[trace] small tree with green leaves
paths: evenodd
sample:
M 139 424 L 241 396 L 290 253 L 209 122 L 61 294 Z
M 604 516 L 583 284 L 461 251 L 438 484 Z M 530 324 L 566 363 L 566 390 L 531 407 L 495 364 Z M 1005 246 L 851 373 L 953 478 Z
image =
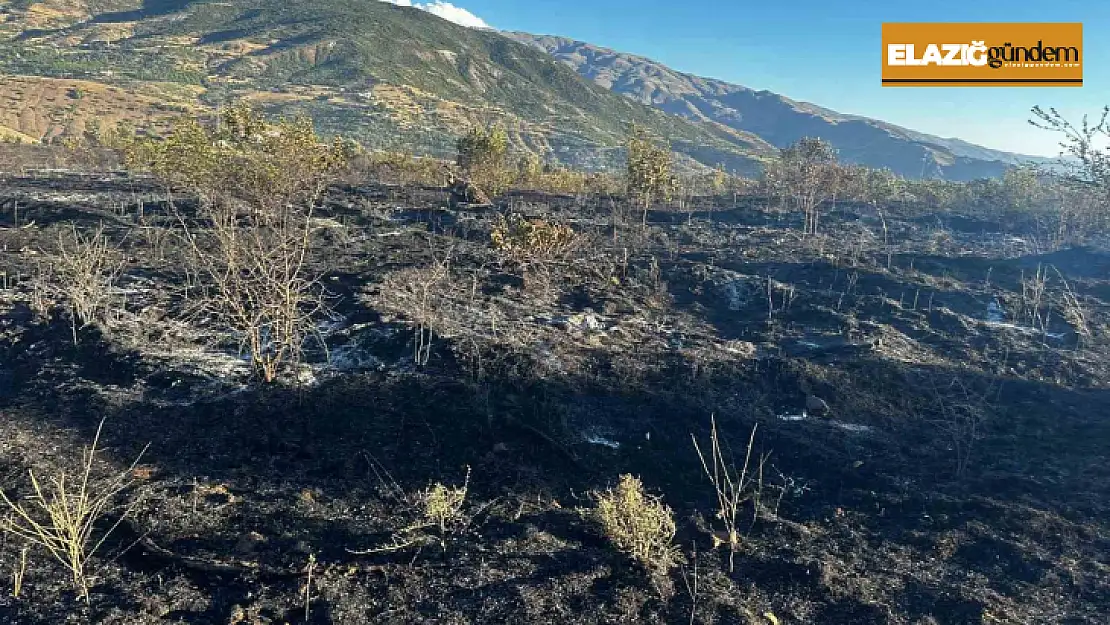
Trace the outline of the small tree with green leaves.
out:
M 1064 154 L 1071 157 L 1071 162 L 1067 164 L 1067 172 L 1062 178 L 1069 204 L 1086 208 L 1082 214 L 1073 215 L 1072 231 L 1080 235 L 1091 232 L 1101 232 L 1110 228 L 1110 106 L 1104 107 L 1096 121 L 1092 122 L 1085 114 L 1078 126 L 1067 120 L 1054 108 L 1044 109 L 1038 106 L 1031 110 L 1036 119 L 1029 120 L 1032 126 L 1062 135 L 1060 146 Z
M 1105 194 L 1110 194 L 1110 146 L 1106 145 L 1110 138 L 1110 106 L 1104 107 L 1097 122 L 1092 123 L 1087 116 L 1083 117 L 1078 127 L 1067 120 L 1053 108 L 1046 111 L 1037 105 L 1031 110 L 1037 119 L 1029 121 L 1035 127 L 1064 135 L 1060 145 L 1063 151 L 1075 160 L 1070 172 L 1074 180 L 1091 186 Z
M 728 187 L 730 176 L 725 169 L 723 164 L 718 164 L 708 175 L 708 187 L 714 195 L 720 195 L 725 192 Z
M 1020 214 L 1027 213 L 1039 206 L 1044 198 L 1045 187 L 1042 183 L 1037 168 L 1027 165 L 1008 168 L 1000 179 L 1000 193 L 1002 197 L 1003 207 L 1006 212 Z
M 875 169 L 867 168 L 863 200 L 875 206 L 885 206 L 903 198 L 905 194 L 905 180 L 889 169 Z
M 865 203 L 878 207 L 884 207 L 903 197 L 904 191 L 904 180 L 888 169 L 876 169 L 861 165 L 843 165 L 841 169 L 839 189 L 839 197 Z
M 969 194 L 968 184 L 938 179 L 926 179 L 922 180 L 901 180 L 902 194 L 903 203 L 909 201 L 935 209 L 947 210 L 962 202 L 966 201 Z
M 543 177 L 545 172 L 544 164 L 538 155 L 532 154 L 528 154 L 519 158 L 517 162 L 517 171 L 516 184 L 523 187 L 533 187 L 538 185 Z
M 817 234 L 822 203 L 835 200 L 840 182 L 841 172 L 836 151 L 830 143 L 819 138 L 806 137 L 781 150 L 778 159 L 767 166 L 764 171 L 765 184 L 772 193 L 777 194 L 791 202 L 795 209 L 802 211 L 805 217 L 803 232 L 807 235 Z
M 509 158 L 509 137 L 504 128 L 494 126 L 485 128 L 474 127 L 456 141 L 457 156 L 456 163 L 477 186 L 492 195 L 498 195 L 507 190 L 517 177 L 517 172 Z
M 658 143 L 643 127 L 633 124 L 630 130 L 626 145 L 627 151 L 627 192 L 630 199 L 640 205 L 643 210 L 643 222 L 646 226 L 647 211 L 656 200 L 670 201 L 675 187 L 676 180 L 672 172 L 673 166 L 673 156 L 671 151 Z
M 348 162 L 353 146 L 338 138 L 331 144 L 321 141 L 307 117 L 270 122 L 248 105 L 240 104 L 225 111 L 214 129 L 194 119 L 181 120 L 166 140 L 138 140 L 126 149 L 127 162 L 134 168 L 148 169 L 167 185 L 188 191 L 199 199 L 198 220 L 180 217 L 183 234 L 190 250 L 190 273 L 202 280 L 202 292 L 210 294 L 196 299 L 195 310 L 218 320 L 232 334 L 239 337 L 241 349 L 248 352 L 253 366 L 266 382 L 273 382 L 282 368 L 298 363 L 304 343 L 315 330 L 315 316 L 324 308 L 319 276 L 308 267 L 312 251 L 313 209 L 328 184 Z

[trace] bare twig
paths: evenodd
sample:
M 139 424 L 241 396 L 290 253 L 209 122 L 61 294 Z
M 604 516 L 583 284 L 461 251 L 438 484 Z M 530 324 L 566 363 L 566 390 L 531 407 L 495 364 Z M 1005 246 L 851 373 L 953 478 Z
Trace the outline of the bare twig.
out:
M 717 517 L 725 527 L 724 532 L 713 532 L 714 547 L 725 546 L 729 547 L 729 568 L 731 573 L 734 569 L 734 557 L 740 546 L 739 515 L 744 504 L 750 501 L 752 505 L 752 524 L 759 514 L 763 483 L 763 468 L 769 456 L 760 457 L 756 466 L 751 466 L 755 437 L 758 425 L 753 426 L 742 467 L 738 470 L 735 465 L 725 459 L 714 416 L 711 427 L 710 449 L 707 457 L 692 434 L 692 439 L 705 473 L 713 486 L 717 499 Z

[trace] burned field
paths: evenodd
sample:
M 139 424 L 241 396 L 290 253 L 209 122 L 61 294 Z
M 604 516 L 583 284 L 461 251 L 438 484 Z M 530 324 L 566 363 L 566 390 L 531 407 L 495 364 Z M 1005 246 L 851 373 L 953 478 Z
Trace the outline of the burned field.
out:
M 580 623 L 607 622 L 802 623 L 1105 623 L 1110 617 L 1110 436 L 1107 344 L 1110 316 L 1110 252 L 1105 244 L 1058 248 L 1041 245 L 1032 227 L 998 223 L 997 216 L 839 203 L 823 216 L 819 234 L 801 237 L 802 217 L 757 198 L 702 198 L 686 210 L 636 211 L 614 197 L 510 193 L 492 210 L 446 210 L 443 190 L 363 183 L 330 189 L 312 218 L 310 270 L 322 286 L 301 362 L 267 384 L 257 378 L 239 340 L 198 307 L 181 226 L 203 230 L 184 197 L 171 210 L 164 190 L 140 177 L 57 174 L 7 177 L 0 184 L 0 412 L 0 487 L 15 501 L 33 494 L 29 476 L 81 475 L 83 456 L 103 421 L 96 472 L 127 474 L 127 484 L 94 530 L 113 530 L 91 561 L 88 599 L 78 598 L 64 566 L 9 534 L 0 539 L 0 620 L 12 623 Z M 674 511 L 676 566 L 651 572 L 614 546 L 590 510 L 623 473 L 635 476 Z M 727 459 L 757 476 L 741 506 L 738 544 L 722 544 L 717 496 L 694 446 L 706 451 L 714 421 Z M 75 284 L 105 312 L 92 324 L 73 323 Z M 74 282 L 98 244 L 115 255 L 94 263 L 101 281 Z

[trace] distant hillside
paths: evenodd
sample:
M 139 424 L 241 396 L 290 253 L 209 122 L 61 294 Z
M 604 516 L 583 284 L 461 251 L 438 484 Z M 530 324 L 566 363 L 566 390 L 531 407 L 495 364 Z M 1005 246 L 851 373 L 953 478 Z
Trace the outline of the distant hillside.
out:
M 906 177 L 939 177 L 961 180 L 1000 175 L 1008 166 L 1025 161 L 1044 163 L 1052 159 L 1023 156 L 984 148 L 956 139 L 945 139 L 910 130 L 877 120 L 843 114 L 766 91 L 757 91 L 742 86 L 680 72 L 648 59 L 557 36 L 544 36 L 505 31 L 504 35 L 549 53 L 595 83 L 631 99 L 689 119 L 722 124 L 734 129 L 756 135 L 777 147 L 784 147 L 804 136 L 818 136 L 830 141 L 839 149 L 843 160 L 875 167 L 887 167 Z
M 1021 157 L 950 139 L 933 137 L 874 120 L 839 113 L 763 91 L 681 73 L 651 61 L 564 38 L 468 29 L 417 9 L 373 0 L 15 0 L 0 4 L 0 137 L 42 141 L 80 133 L 96 123 L 130 122 L 142 129 L 162 130 L 172 118 L 183 113 L 208 114 L 233 98 L 247 98 L 274 113 L 308 113 L 324 133 L 350 135 L 370 147 L 449 156 L 455 139 L 472 125 L 496 121 L 508 127 L 515 149 L 583 168 L 619 166 L 628 122 L 636 122 L 669 139 L 685 167 L 725 165 L 728 169 L 750 175 L 780 148 L 808 134 L 833 141 L 846 161 L 890 168 L 908 177 L 931 176 L 960 179 L 997 175 Z
M 278 112 L 302 111 L 312 115 L 324 131 L 351 135 L 371 146 L 445 155 L 451 152 L 454 139 L 471 124 L 497 120 L 508 125 L 516 147 L 580 166 L 599 167 L 616 163 L 628 122 L 637 122 L 671 139 L 675 150 L 708 166 L 719 163 L 750 174 L 775 148 L 756 136 L 721 124 L 684 119 L 629 100 L 589 82 L 543 52 L 488 31 L 467 29 L 419 10 L 371 0 L 285 0 L 281 2 L 186 0 L 25 0 L 0 7 L 0 76 L 0 124 L 9 132 L 43 139 L 81 131 L 91 119 L 126 119 L 145 127 L 162 123 L 167 116 L 185 111 L 208 111 L 233 97 L 247 97 Z

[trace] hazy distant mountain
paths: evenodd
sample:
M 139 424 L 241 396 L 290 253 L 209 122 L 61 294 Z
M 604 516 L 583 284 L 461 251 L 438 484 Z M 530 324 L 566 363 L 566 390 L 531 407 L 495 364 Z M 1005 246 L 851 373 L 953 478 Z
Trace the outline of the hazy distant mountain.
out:
M 689 119 L 716 122 L 738 130 L 756 135 L 777 147 L 784 147 L 804 136 L 819 136 L 832 142 L 839 150 L 843 160 L 875 167 L 887 167 L 907 177 L 936 176 L 960 180 L 999 175 L 1007 166 L 1026 161 L 1044 163 L 1053 159 L 1019 155 L 981 147 L 961 140 L 936 137 L 865 117 L 843 114 L 808 103 L 795 101 L 777 94 L 680 72 L 641 56 L 626 54 L 567 38 L 506 31 L 504 35 L 549 53 L 597 84 L 634 100 Z

